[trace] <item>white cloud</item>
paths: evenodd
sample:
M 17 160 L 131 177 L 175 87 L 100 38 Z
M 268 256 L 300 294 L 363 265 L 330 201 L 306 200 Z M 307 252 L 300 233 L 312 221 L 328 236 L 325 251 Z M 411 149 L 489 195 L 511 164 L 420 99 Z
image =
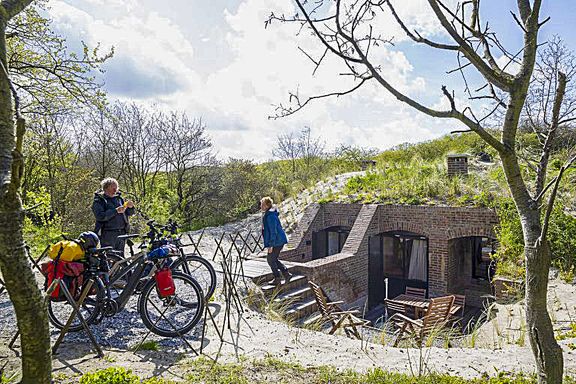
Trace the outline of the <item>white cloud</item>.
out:
M 515 75 L 520 71 L 521 67 L 521 65 L 516 61 L 511 60 L 508 56 L 504 55 L 502 55 L 496 59 L 498 66 L 507 72 L 513 75 Z
M 314 101 L 297 114 L 280 120 L 271 120 L 267 117 L 275 112 L 272 105 L 287 101 L 289 92 L 297 90 L 302 97 L 349 89 L 354 84 L 349 76 L 338 76 L 347 70 L 340 59 L 328 54 L 313 77 L 314 64 L 297 49 L 302 48 L 318 59 L 324 53 L 321 44 L 307 32 L 298 33 L 299 25 L 276 23 L 264 30 L 264 22 L 272 10 L 278 15 L 294 13 L 293 3 L 285 0 L 244 0 L 234 12 L 223 9 L 220 23 L 211 27 L 217 31 L 227 30 L 226 40 L 215 45 L 227 56 L 226 65 L 217 66 L 206 76 L 201 76 L 196 60 L 202 52 L 197 44 L 208 43 L 215 37 L 204 33 L 194 43 L 186 33 L 186 25 L 176 23 L 156 9 L 145 8 L 137 1 L 86 0 L 70 2 L 55 0 L 50 12 L 60 30 L 73 39 L 82 39 L 93 45 L 100 41 L 105 47 L 115 46 L 116 54 L 109 64 L 108 85 L 115 92 L 124 96 L 159 103 L 160 107 L 186 110 L 191 117 L 203 116 L 207 129 L 222 157 L 230 156 L 263 160 L 269 158 L 277 135 L 287 131 L 299 131 L 305 126 L 311 126 L 314 135 L 323 135 L 331 149 L 342 143 L 383 148 L 403 142 L 427 139 L 446 131 L 447 123 L 426 118 L 400 103 L 375 82 L 350 95 Z M 413 66 L 404 53 L 392 47 L 383 45 L 372 49 L 373 58 L 381 64 L 383 77 L 404 92 L 419 95 L 426 93 L 426 81 L 413 73 Z M 441 36 L 441 30 L 424 0 L 396 2 L 398 10 L 410 26 L 419 28 L 422 34 Z M 383 37 L 396 36 L 395 41 L 405 40 L 404 34 L 390 17 L 381 21 Z M 191 16 L 190 22 L 199 22 Z
M 104 67 L 112 66 L 118 63 L 125 64 L 126 68 L 120 67 L 121 75 L 128 78 L 142 76 L 144 80 L 155 81 L 163 81 L 167 83 L 177 83 L 182 87 L 199 87 L 201 82 L 197 75 L 186 63 L 194 57 L 194 49 L 182 33 L 177 25 L 153 12 L 148 12 L 143 18 L 132 15 L 130 11 L 135 5 L 131 2 L 112 2 L 111 7 L 122 7 L 121 11 L 111 13 L 109 8 L 105 8 L 108 12 L 96 14 L 90 14 L 79 7 L 73 6 L 63 1 L 54 1 L 51 5 L 50 14 L 59 29 L 65 31 L 67 36 L 83 40 L 92 46 L 101 43 L 103 49 L 115 48 L 115 56 Z M 93 3 L 102 0 L 89 0 Z M 154 88 L 157 84 L 148 84 Z

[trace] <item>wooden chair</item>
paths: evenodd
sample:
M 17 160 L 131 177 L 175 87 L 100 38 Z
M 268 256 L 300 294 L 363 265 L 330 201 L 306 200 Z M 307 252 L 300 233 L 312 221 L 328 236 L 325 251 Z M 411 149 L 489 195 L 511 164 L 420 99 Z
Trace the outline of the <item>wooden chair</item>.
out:
M 310 281 L 308 282 L 314 294 L 318 307 L 323 319 L 327 322 L 331 324 L 331 328 L 328 334 L 334 334 L 340 327 L 344 330 L 347 336 L 353 336 L 361 340 L 361 336 L 357 328 L 360 326 L 368 325 L 369 321 L 356 317 L 354 314 L 358 313 L 358 311 L 345 311 L 338 305 L 343 303 L 343 301 L 330 302 L 321 288 L 316 284 Z
M 398 313 L 405 315 L 407 314 L 406 309 L 406 308 L 403 304 L 393 301 L 394 300 L 385 299 L 384 302 L 387 314 L 387 318 L 390 318 L 393 314 Z
M 453 294 L 454 298 L 454 302 L 451 310 L 450 313 L 451 316 L 457 316 L 458 311 L 462 311 L 461 312 L 459 317 L 463 317 L 464 313 L 465 303 L 466 296 L 464 295 Z
M 414 320 L 404 315 L 397 313 L 390 318 L 399 329 L 399 333 L 395 341 L 394 345 L 396 347 L 405 334 L 414 337 L 420 346 L 426 336 L 434 329 L 445 326 L 448 323 L 452 306 L 454 301 L 454 296 L 450 296 L 440 297 L 431 299 L 431 300 L 425 315 L 420 319 Z
M 405 294 L 408 295 L 424 299 L 426 296 L 426 289 L 407 286 L 406 286 L 405 290 Z M 422 313 L 419 313 L 416 309 L 410 308 L 408 313 L 414 318 L 416 318 Z
M 421 298 L 425 298 L 426 296 L 426 289 L 406 286 L 405 290 L 405 294 Z

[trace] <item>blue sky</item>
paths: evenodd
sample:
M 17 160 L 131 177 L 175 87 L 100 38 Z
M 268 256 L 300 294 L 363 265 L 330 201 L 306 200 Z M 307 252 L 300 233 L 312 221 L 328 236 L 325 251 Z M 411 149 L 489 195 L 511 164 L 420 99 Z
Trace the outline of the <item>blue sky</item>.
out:
M 298 50 L 299 45 L 312 52 L 321 52 L 321 46 L 308 36 L 297 36 L 294 26 L 277 24 L 264 30 L 264 21 L 271 12 L 290 14 L 294 7 L 293 1 L 285 0 L 174 0 L 162 2 L 150 0 L 51 0 L 49 12 L 54 21 L 54 28 L 68 39 L 70 48 L 78 47 L 81 40 L 93 45 L 100 41 L 104 47 L 115 47 L 115 57 L 105 64 L 104 80 L 111 99 L 130 100 L 163 108 L 184 110 L 192 117 L 202 117 L 220 158 L 233 157 L 262 161 L 270 158 L 278 135 L 311 126 L 312 134 L 323 137 L 329 149 L 344 144 L 384 149 L 396 144 L 431 139 L 458 127 L 455 122 L 431 119 L 400 104 L 375 84 L 353 95 L 315 102 L 297 115 L 278 120 L 269 120 L 275 104 L 287 101 L 288 92 L 298 89 L 302 95 L 345 89 L 348 81 L 337 74 L 342 71 L 342 63 L 332 58 L 312 77 L 313 66 Z M 439 87 L 446 85 L 455 91 L 459 102 L 466 103 L 462 82 L 457 75 L 446 75 L 456 64 L 455 55 L 418 46 L 407 40 L 394 23 L 384 22 L 380 24 L 384 35 L 395 37 L 396 45 L 382 48 L 377 54 L 388 78 L 405 92 L 431 106 L 445 105 Z M 576 2 L 572 0 L 544 0 L 542 15 L 552 19 L 541 29 L 540 42 L 557 33 L 571 50 L 576 50 L 576 38 L 573 32 L 576 21 Z M 484 19 L 512 52 L 522 45 L 521 35 L 509 12 L 516 9 L 516 0 L 482 0 Z M 446 40 L 424 0 L 396 1 L 396 7 L 412 26 L 434 39 Z

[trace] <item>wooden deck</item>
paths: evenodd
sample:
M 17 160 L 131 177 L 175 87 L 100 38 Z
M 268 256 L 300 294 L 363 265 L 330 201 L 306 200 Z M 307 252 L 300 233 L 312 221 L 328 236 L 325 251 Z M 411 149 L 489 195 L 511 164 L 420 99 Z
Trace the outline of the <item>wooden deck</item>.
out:
M 261 277 L 268 275 L 271 275 L 271 271 L 270 267 L 267 262 L 265 257 L 260 257 L 247 260 L 243 261 L 244 277 L 251 278 L 251 279 Z M 296 264 L 288 261 L 281 261 L 288 269 Z M 214 266 L 217 272 L 222 273 L 222 268 L 219 263 L 215 263 Z

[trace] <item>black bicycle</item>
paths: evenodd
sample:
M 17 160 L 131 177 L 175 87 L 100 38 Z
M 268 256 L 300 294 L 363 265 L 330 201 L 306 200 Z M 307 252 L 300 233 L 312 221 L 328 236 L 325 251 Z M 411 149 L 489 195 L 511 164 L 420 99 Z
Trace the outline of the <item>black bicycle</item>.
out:
M 86 254 L 86 268 L 82 290 L 91 289 L 79 310 L 88 324 L 98 323 L 105 317 L 112 317 L 123 310 L 137 287 L 141 286 L 141 293 L 138 300 L 137 309 L 145 326 L 151 331 L 161 336 L 168 337 L 182 336 L 194 328 L 201 318 L 205 305 L 204 294 L 199 284 L 189 275 L 176 271 L 171 271 L 172 289 L 167 295 L 158 284 L 160 271 L 166 271 L 171 257 L 177 256 L 173 253 L 152 258 L 143 254 L 120 268 L 114 275 L 110 275 L 107 254 L 112 247 L 89 250 Z M 59 329 L 63 328 L 74 310 L 67 301 L 51 301 L 47 304 L 50 322 Z M 69 330 L 78 331 L 83 328 L 79 318 L 74 318 Z M 118 295 L 113 287 L 122 279 L 126 284 Z M 142 286 L 141 278 L 148 270 L 154 277 L 150 279 Z
M 174 244 L 179 250 L 179 255 L 172 263 L 170 267 L 175 271 L 180 271 L 194 278 L 200 285 L 205 295 L 206 302 L 210 300 L 214 293 L 217 285 L 217 277 L 215 269 L 209 261 L 198 255 L 193 253 L 186 253 L 184 249 L 187 245 L 182 242 L 181 235 L 177 234 L 178 224 L 170 219 L 166 225 L 161 225 L 152 220 L 148 221 L 149 232 L 143 236 L 149 242 L 152 249 L 165 244 Z M 123 235 L 118 237 L 119 240 L 126 241 L 130 249 L 131 259 L 137 256 L 133 249 L 134 243 L 130 240 L 141 235 L 134 234 L 132 235 Z M 124 256 L 117 253 L 115 261 Z M 140 248 L 147 248 L 146 243 L 140 245 Z

